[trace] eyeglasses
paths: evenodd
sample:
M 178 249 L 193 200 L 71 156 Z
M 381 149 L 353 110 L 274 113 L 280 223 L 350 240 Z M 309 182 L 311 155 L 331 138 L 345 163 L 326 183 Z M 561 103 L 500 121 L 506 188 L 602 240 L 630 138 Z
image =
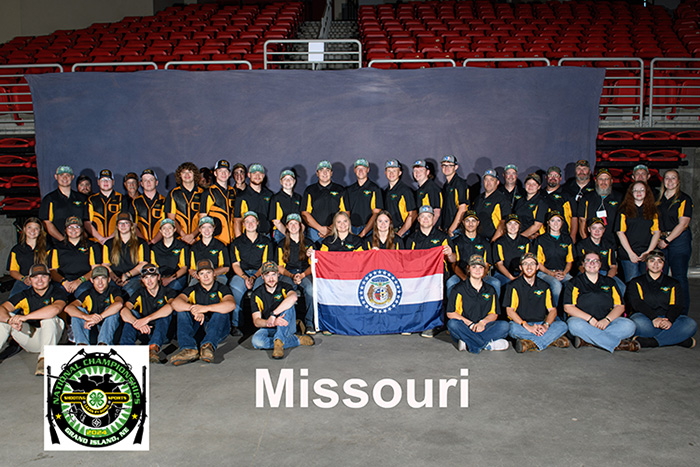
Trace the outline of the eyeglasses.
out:
M 598 259 L 585 259 L 584 262 L 587 263 L 591 264 L 600 263 L 600 260 Z
M 645 193 L 645 189 L 635 189 L 631 191 L 634 193 Z

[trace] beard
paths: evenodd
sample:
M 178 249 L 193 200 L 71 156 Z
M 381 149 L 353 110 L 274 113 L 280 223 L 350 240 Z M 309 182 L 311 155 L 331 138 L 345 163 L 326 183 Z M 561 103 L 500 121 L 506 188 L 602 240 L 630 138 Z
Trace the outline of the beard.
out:
M 604 189 L 603 190 L 600 186 L 596 185 L 595 189 L 597 194 L 602 197 L 605 197 L 611 194 L 612 190 L 612 185 L 608 186 L 608 188 Z

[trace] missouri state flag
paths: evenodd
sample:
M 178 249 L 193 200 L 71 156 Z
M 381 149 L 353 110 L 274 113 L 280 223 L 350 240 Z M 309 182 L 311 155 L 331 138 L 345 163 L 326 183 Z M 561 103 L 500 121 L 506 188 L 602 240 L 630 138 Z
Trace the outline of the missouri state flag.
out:
M 441 246 L 426 250 L 375 250 L 355 252 L 333 252 L 315 251 L 312 266 L 314 278 L 314 307 L 318 329 L 346 335 L 365 335 L 423 331 L 442 325 L 441 312 L 443 296 L 443 250 Z

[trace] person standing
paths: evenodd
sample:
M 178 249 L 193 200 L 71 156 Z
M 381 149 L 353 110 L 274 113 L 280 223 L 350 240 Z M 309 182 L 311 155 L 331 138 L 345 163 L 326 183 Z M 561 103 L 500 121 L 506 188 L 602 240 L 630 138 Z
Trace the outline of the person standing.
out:
M 68 166 L 62 165 L 57 168 L 55 176 L 58 185 L 57 189 L 51 192 L 42 198 L 41 204 L 39 210 L 39 217 L 43 222 L 48 235 L 49 243 L 53 244 L 64 240 L 65 236 L 64 226 L 67 218 L 74 216 L 86 223 L 89 219 L 87 205 L 87 197 L 71 188 L 74 177 L 72 168 Z
M 441 221 L 442 230 L 446 232 L 450 237 L 454 236 L 455 232 L 459 227 L 462 220 L 462 217 L 469 207 L 469 192 L 466 181 L 457 174 L 459 165 L 455 156 L 451 155 L 447 155 L 442 158 L 441 165 L 442 172 L 446 179 L 445 183 L 442 188 L 442 192 L 443 206 L 441 214 L 442 222 Z
M 230 166 L 229 162 L 225 160 L 219 160 L 215 166 L 214 172 L 215 180 L 211 186 L 203 191 L 201 197 L 200 214 L 210 216 L 215 221 L 215 230 L 214 234 L 216 238 L 227 246 L 232 242 L 235 237 L 233 224 L 234 220 L 234 215 L 236 192 L 229 184 L 229 179 L 231 175 Z
M 333 217 L 337 212 L 346 210 L 343 199 L 344 187 L 332 181 L 333 172 L 331 163 L 325 159 L 318 163 L 316 171 L 318 182 L 308 186 L 305 190 L 303 196 L 301 217 L 308 228 L 307 233 L 312 242 L 319 242 L 330 234 Z
M 108 169 L 104 169 L 99 172 L 98 185 L 99 191 L 88 198 L 88 210 L 89 220 L 87 232 L 98 242 L 103 245 L 114 237 L 116 226 L 116 220 L 119 213 L 128 209 L 130 204 L 122 194 L 114 190 L 114 180 L 112 172 Z
M 141 186 L 143 190 L 143 194 L 135 198 L 132 203 L 132 210 L 135 222 L 143 238 L 150 244 L 157 243 L 160 239 L 160 223 L 165 217 L 165 197 L 157 191 L 158 181 L 157 174 L 151 169 L 145 169 L 141 175 Z
M 402 238 L 405 238 L 417 216 L 417 208 L 415 202 L 415 196 L 412 190 L 401 181 L 402 171 L 400 162 L 395 159 L 387 161 L 385 165 L 385 174 L 389 183 L 387 187 L 384 191 L 384 202 L 385 208 L 390 214 L 397 230 L 397 235 Z
M 165 205 L 165 210 L 167 218 L 173 220 L 176 231 L 182 241 L 191 246 L 196 240 L 199 232 L 198 227 L 203 189 L 199 185 L 201 178 L 201 173 L 195 164 L 191 162 L 186 162 L 177 167 L 175 175 L 177 185 L 167 195 Z
M 356 178 L 356 182 L 346 188 L 344 198 L 344 204 L 346 208 L 350 213 L 352 226 L 351 230 L 354 234 L 364 238 L 372 231 L 372 227 L 378 214 L 384 207 L 384 202 L 381 190 L 377 184 L 368 179 L 369 169 L 369 162 L 363 158 L 359 158 L 354 163 L 353 168 Z

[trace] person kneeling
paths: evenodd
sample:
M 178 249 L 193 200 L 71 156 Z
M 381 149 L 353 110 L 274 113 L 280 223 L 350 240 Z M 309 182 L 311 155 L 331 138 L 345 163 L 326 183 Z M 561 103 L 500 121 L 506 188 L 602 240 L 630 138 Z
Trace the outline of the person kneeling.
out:
M 509 343 L 505 340 L 509 327 L 507 322 L 497 320 L 499 312 L 499 306 L 496 291 L 492 286 L 482 281 L 486 273 L 486 264 L 483 257 L 479 255 L 472 255 L 468 261 L 467 279 L 458 283 L 450 293 L 447 310 L 447 327 L 453 340 L 457 342 L 458 350 L 462 351 L 467 349 L 472 353 L 478 353 L 484 349 L 492 351 L 497 350 L 505 350 L 509 348 Z
M 79 295 L 73 302 L 66 306 L 65 311 L 71 318 L 71 325 L 76 345 L 90 345 L 90 334 L 99 329 L 97 336 L 97 343 L 101 345 L 112 345 L 115 332 L 119 326 L 119 313 L 123 306 L 122 290 L 114 284 L 109 282 L 109 270 L 103 266 L 97 266 L 91 272 L 91 286 Z
M 199 359 L 207 363 L 212 363 L 217 345 L 226 338 L 230 330 L 231 322 L 231 313 L 235 307 L 235 300 L 229 287 L 217 281 L 214 272 L 214 266 L 210 260 L 206 259 L 197 262 L 197 269 L 198 283 L 185 289 L 182 293 L 175 298 L 171 304 L 173 310 L 177 312 L 177 339 L 181 350 L 171 358 L 171 363 L 176 366 L 191 362 Z M 205 335 L 200 338 L 202 327 Z M 201 343 L 198 353 L 198 339 Z
M 252 316 L 254 325 L 259 328 L 253 336 L 250 343 L 257 349 L 273 349 L 272 358 L 281 359 L 284 355 L 284 348 L 289 349 L 301 345 L 314 345 L 314 339 L 308 335 L 295 335 L 296 323 L 295 305 L 297 301 L 297 293 L 286 284 L 279 282 L 279 273 L 277 264 L 272 261 L 264 263 L 261 270 L 264 283 L 253 291 L 252 300 L 254 312 Z
M 142 285 L 127 301 L 120 313 L 124 324 L 120 345 L 134 345 L 139 337 L 149 343 L 149 362 L 154 363 L 161 363 L 159 352 L 166 340 L 173 310 L 170 303 L 176 296 L 177 292 L 161 284 L 160 270 L 156 265 L 149 263 L 142 267 L 140 272 Z
M 537 276 L 538 264 L 536 255 L 532 253 L 526 253 L 521 258 L 520 263 L 521 275 L 507 285 L 504 301 L 508 317 L 511 321 L 509 335 L 516 340 L 515 349 L 518 353 L 535 350 L 541 351 L 552 345 L 556 347 L 565 348 L 569 347 L 570 342 L 564 335 L 567 330 L 567 325 L 557 317 L 557 309 L 552 299 L 552 294 L 548 284 Z
M 697 323 L 691 318 L 683 314 L 684 305 L 679 281 L 663 273 L 665 258 L 664 253 L 659 250 L 652 250 L 646 258 L 647 273 L 631 280 L 627 289 L 627 301 L 630 311 L 630 319 L 636 324 L 636 335 L 635 340 L 643 347 L 654 347 L 674 345 L 690 348 L 695 347 L 695 341 L 693 337 L 697 330 Z

